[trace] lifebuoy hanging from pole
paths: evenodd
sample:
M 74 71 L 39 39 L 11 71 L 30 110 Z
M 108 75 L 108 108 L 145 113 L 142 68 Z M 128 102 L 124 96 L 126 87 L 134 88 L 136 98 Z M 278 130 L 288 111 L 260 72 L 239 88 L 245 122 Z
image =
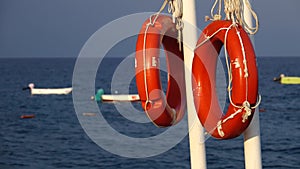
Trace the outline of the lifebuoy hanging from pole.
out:
M 141 29 L 137 39 L 136 48 L 135 66 L 136 72 L 136 81 L 138 92 L 143 108 L 150 119 L 154 124 L 160 127 L 164 127 L 174 125 L 182 119 L 185 112 L 186 101 L 185 94 L 184 67 L 183 56 L 183 52 L 179 50 L 179 45 L 177 41 L 177 31 L 171 17 L 162 15 L 153 15 L 150 19 L 146 20 Z M 160 48 L 161 44 L 163 45 L 167 61 L 168 77 L 168 82 L 167 89 L 165 94 L 162 88 L 160 73 L 160 61 L 159 63 Z
M 195 51 L 192 68 L 193 78 L 193 91 L 194 101 L 198 116 L 205 129 L 214 137 L 220 139 L 227 139 L 239 136 L 248 126 L 253 116 L 258 96 L 258 75 L 256 63 L 256 56 L 249 37 L 242 27 L 231 21 L 214 21 L 204 29 L 198 41 Z M 217 59 L 220 51 L 223 45 L 229 56 L 229 62 L 227 62 L 229 67 L 229 83 L 231 83 L 228 88 L 229 91 L 228 95 L 230 103 L 226 114 L 224 114 L 220 107 L 216 90 L 216 73 Z

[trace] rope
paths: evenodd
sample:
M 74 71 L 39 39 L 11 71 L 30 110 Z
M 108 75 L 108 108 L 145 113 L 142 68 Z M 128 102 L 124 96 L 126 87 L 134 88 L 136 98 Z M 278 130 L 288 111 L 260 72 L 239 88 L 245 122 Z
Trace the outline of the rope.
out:
M 241 113 L 243 109 L 245 109 L 245 113 L 242 116 L 242 122 L 245 123 L 248 118 L 251 114 L 252 113 L 252 109 L 256 109 L 259 105 L 261 102 L 261 95 L 259 95 L 258 98 L 258 100 L 255 106 L 251 107 L 250 108 L 250 103 L 247 101 L 244 102 L 242 108 L 239 109 L 234 113 L 229 116 L 225 119 L 218 121 L 217 125 L 212 131 L 216 129 L 217 127 L 218 133 L 221 137 L 225 137 L 223 136 L 225 135 L 222 129 L 222 124 L 223 124 L 227 121 L 234 118 L 237 114 Z
M 149 23 L 147 23 L 144 34 L 143 51 L 143 58 L 144 74 L 144 80 L 146 96 L 146 100 L 144 110 L 147 111 L 147 106 L 150 102 L 151 104 L 151 100 L 149 100 L 149 95 L 147 82 L 146 69 L 147 71 L 146 64 L 146 49 L 147 33 L 150 26 L 154 26 L 155 23 L 159 15 L 164 9 L 168 2 L 168 0 L 165 0 L 158 12 L 150 16 L 149 21 Z M 154 19 L 151 18 L 154 16 Z
M 231 20 L 235 23 L 239 23 L 241 25 L 246 29 L 248 33 L 252 35 L 256 33 L 258 30 L 259 24 L 257 15 L 252 8 L 251 4 L 250 4 L 249 0 L 224 0 L 224 12 L 226 16 L 225 17 L 226 20 Z M 222 4 L 222 0 L 215 0 L 215 1 L 211 9 L 211 18 L 213 18 L 214 19 L 210 19 L 210 17 L 206 16 L 205 18 L 206 22 L 208 20 L 221 20 L 222 16 L 221 17 Z M 247 8 L 250 12 L 252 17 L 255 21 L 255 26 L 253 27 L 249 26 L 246 22 L 244 18 L 244 10 Z M 217 13 L 214 14 L 215 9 L 217 5 L 217 3 L 219 3 Z
M 201 46 L 209 40 L 218 33 L 223 30 L 227 30 L 231 28 L 221 28 L 219 29 L 212 34 L 213 35 L 206 36 L 206 39 L 200 43 L 195 47 L 195 50 Z
M 246 0 L 244 1 L 246 6 L 250 12 L 255 21 L 255 27 L 253 27 L 249 26 L 243 19 L 243 26 L 244 24 L 246 28 L 249 33 L 253 35 L 253 34 L 257 33 L 259 25 L 259 22 L 258 17 L 256 13 L 252 8 L 251 4 L 250 4 L 249 0 Z M 244 19 L 244 15 L 242 15 L 243 17 Z
M 221 20 L 222 17 L 221 14 L 222 0 L 215 0 L 215 1 L 212 8 L 211 9 L 211 16 L 213 19 L 214 20 Z M 218 2 L 219 2 L 218 14 L 213 14 L 214 12 L 214 10 Z
M 179 44 L 179 50 L 181 51 L 182 36 L 183 24 L 182 18 L 183 14 L 183 4 L 182 0 L 171 0 L 169 1 L 168 12 L 171 13 L 172 13 L 172 17 L 173 23 L 177 24 L 176 25 L 176 28 L 178 32 L 178 35 L 177 40 Z

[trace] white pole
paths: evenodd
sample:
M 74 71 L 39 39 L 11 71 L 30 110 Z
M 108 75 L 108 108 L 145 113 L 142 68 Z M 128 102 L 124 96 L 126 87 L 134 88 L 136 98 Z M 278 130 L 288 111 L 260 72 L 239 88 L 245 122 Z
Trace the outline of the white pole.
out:
M 183 41 L 184 47 L 183 45 L 184 54 L 185 72 L 187 103 L 188 122 L 189 130 L 190 157 L 191 163 L 191 169 L 206 169 L 206 157 L 205 146 L 204 129 L 200 123 L 199 119 L 198 119 L 194 105 L 193 99 L 193 95 L 191 86 L 192 86 L 191 70 L 194 53 L 194 49 L 198 38 L 197 35 L 196 11 L 195 0 L 183 0 L 183 20 L 184 24 L 183 35 Z
M 262 169 L 261 147 L 260 136 L 260 132 L 259 113 L 259 108 L 256 108 L 254 116 L 250 125 L 244 133 L 244 147 L 245 165 L 245 169 Z M 252 28 L 253 24 L 250 11 L 245 7 L 244 10 L 244 18 L 246 23 Z M 245 6 L 245 0 L 243 0 L 244 6 Z M 252 39 L 252 44 L 254 41 L 253 36 Z
M 260 134 L 259 118 L 259 114 L 258 107 L 255 111 L 255 112 L 254 116 L 250 125 L 244 133 L 244 147 L 245 165 L 245 169 L 262 169 L 261 153 Z

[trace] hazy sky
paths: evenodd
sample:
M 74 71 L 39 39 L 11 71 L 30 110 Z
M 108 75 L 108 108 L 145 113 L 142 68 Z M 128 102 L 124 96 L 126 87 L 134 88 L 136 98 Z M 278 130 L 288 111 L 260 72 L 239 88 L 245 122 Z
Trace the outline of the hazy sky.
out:
M 157 11 L 164 0 L 64 0 L 0 0 L 0 57 L 76 57 L 84 44 L 92 34 L 104 25 L 114 20 L 123 16 L 139 12 L 150 12 Z M 259 31 L 255 36 L 255 40 L 256 52 L 258 56 L 300 56 L 300 21 L 299 17 L 300 5 L 300 0 L 252 0 L 252 5 L 259 17 L 260 26 Z M 208 15 L 214 0 L 197 0 L 198 24 L 201 29 L 207 24 L 203 21 L 204 16 Z

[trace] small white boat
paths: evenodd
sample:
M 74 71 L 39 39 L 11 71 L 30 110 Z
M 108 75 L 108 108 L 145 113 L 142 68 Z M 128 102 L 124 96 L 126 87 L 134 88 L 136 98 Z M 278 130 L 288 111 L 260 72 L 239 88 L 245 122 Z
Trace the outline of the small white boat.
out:
M 27 89 L 30 89 L 31 93 L 31 95 L 43 95 L 56 94 L 60 95 L 61 94 L 65 94 L 65 95 L 70 93 L 72 92 L 72 88 L 71 87 L 67 88 L 34 88 L 34 84 L 32 83 L 29 84 Z
M 102 101 L 105 102 L 129 102 L 140 101 L 140 98 L 138 94 L 131 94 L 127 95 L 102 95 Z
M 96 94 L 94 95 L 96 96 L 91 96 L 91 100 L 106 102 L 131 102 L 140 101 L 140 98 L 138 94 L 124 94 L 118 95 L 104 94 L 104 90 L 101 88 L 102 89 L 98 89 Z

